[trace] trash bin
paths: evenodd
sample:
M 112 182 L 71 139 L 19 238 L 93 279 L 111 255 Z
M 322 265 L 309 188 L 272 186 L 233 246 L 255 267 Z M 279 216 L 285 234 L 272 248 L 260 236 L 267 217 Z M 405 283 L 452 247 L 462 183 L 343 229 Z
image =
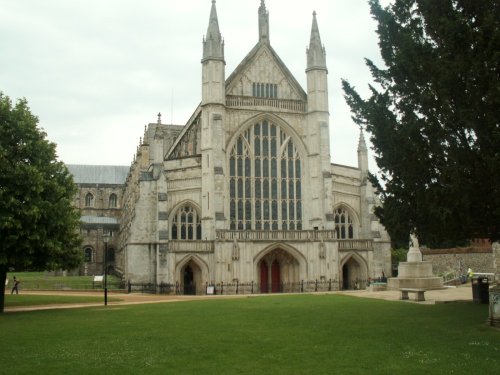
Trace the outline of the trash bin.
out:
M 477 303 L 488 304 L 489 302 L 489 281 L 487 277 L 472 277 L 472 286 L 473 302 Z

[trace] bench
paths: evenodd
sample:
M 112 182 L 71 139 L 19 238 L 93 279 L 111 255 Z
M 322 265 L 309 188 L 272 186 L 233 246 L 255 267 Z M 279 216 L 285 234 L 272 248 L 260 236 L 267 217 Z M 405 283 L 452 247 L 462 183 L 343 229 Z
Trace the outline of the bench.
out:
M 408 300 L 409 298 L 408 293 L 414 293 L 416 294 L 415 299 L 415 301 L 425 301 L 424 292 L 425 294 L 426 289 L 410 288 L 400 288 L 401 294 L 401 300 Z

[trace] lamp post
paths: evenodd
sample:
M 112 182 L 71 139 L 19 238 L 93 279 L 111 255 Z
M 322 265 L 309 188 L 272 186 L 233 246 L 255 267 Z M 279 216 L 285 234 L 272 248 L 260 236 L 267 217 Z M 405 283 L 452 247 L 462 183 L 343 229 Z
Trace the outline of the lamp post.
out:
M 108 291 L 107 286 L 107 257 L 108 259 L 107 252 L 109 238 L 109 234 L 107 232 L 103 234 L 104 250 L 104 305 L 107 306 L 107 295 Z

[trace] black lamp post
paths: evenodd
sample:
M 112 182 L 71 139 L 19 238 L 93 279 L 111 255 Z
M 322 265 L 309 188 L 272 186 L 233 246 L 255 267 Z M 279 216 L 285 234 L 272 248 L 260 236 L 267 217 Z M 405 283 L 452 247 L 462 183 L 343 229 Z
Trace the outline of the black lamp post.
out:
M 109 234 L 104 232 L 103 236 L 104 248 L 104 305 L 107 306 L 107 296 L 108 292 L 107 285 L 107 257 L 108 259 L 107 252 L 109 238 Z

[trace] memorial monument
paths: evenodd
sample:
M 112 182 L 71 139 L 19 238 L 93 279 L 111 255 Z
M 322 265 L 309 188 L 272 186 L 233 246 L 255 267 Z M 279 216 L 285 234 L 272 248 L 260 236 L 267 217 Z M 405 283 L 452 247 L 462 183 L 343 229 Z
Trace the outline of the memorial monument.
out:
M 400 262 L 398 268 L 398 277 L 388 279 L 387 289 L 392 290 L 406 288 L 424 289 L 426 290 L 443 288 L 443 281 L 442 277 L 433 276 L 431 261 L 422 261 L 422 254 L 420 250 L 418 238 L 413 231 L 410 235 L 409 250 L 407 256 L 407 262 Z

